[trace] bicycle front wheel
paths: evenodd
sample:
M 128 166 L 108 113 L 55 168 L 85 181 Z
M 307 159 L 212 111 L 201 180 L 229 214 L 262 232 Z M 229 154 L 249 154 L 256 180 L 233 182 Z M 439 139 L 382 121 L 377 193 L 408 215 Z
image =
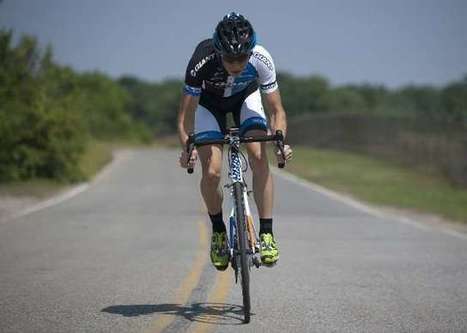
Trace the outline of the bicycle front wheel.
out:
M 248 242 L 247 243 L 246 223 L 245 206 L 244 204 L 243 187 L 241 183 L 237 182 L 234 185 L 234 194 L 237 230 L 237 236 L 240 261 L 241 281 L 244 312 L 244 323 L 250 323 L 250 303 L 249 280 L 249 270 L 247 250 Z

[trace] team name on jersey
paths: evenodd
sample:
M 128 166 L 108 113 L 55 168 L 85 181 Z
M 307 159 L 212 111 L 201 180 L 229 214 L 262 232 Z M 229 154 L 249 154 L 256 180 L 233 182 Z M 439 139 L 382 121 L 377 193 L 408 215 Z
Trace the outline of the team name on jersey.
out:
M 193 77 L 196 77 L 197 73 L 207 62 L 215 57 L 215 53 L 208 55 L 195 65 L 194 69 L 191 70 L 190 73 Z
M 268 58 L 262 54 L 258 53 L 259 52 L 255 52 L 253 53 L 253 57 L 254 57 L 266 65 L 268 69 L 272 71 L 274 70 L 272 65 Z

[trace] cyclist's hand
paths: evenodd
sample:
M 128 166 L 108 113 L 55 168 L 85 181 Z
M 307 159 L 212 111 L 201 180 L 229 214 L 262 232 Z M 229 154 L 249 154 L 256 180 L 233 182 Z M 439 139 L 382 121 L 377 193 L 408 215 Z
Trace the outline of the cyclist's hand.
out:
M 181 167 L 184 168 L 192 167 L 193 168 L 195 164 L 198 157 L 198 154 L 196 149 L 193 149 L 190 161 L 188 161 L 188 151 L 187 153 L 184 149 L 181 153 L 179 161 Z
M 293 155 L 293 151 L 289 145 L 284 145 L 284 149 L 285 161 L 284 159 L 281 152 L 279 148 L 276 148 L 276 156 L 278 163 L 284 163 L 287 161 L 291 160 Z

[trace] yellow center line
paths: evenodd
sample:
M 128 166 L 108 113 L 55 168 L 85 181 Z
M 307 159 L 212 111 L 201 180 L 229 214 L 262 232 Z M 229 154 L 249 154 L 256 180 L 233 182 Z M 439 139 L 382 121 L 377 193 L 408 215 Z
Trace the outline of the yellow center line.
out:
M 174 303 L 183 305 L 186 304 L 193 290 L 198 284 L 204 267 L 207 261 L 208 255 L 208 231 L 206 225 L 203 221 L 198 222 L 199 236 L 199 244 L 195 260 L 191 270 L 188 275 L 183 281 L 176 293 Z M 150 333 L 161 332 L 173 322 L 176 318 L 176 314 L 164 314 L 157 316 L 159 317 L 151 322 L 145 332 Z
M 225 271 L 218 271 L 215 278 L 214 285 L 211 290 L 206 301 L 207 306 L 219 306 L 226 301 L 233 284 L 232 271 L 230 267 Z M 220 318 L 219 314 L 217 314 L 214 308 L 211 313 L 206 313 L 201 320 L 191 325 L 190 332 L 195 333 L 205 333 L 212 332 L 215 328 L 217 326 L 216 322 L 219 322 Z M 203 206 L 205 214 L 208 212 L 206 206 Z
M 224 303 L 229 295 L 231 289 L 233 284 L 233 275 L 231 269 L 227 269 L 226 271 L 221 272 L 217 272 L 215 281 L 214 286 L 208 296 L 207 301 L 207 307 L 215 307 L 217 306 L 222 307 L 222 303 Z M 220 321 L 222 320 L 222 313 L 213 308 L 211 313 L 207 313 L 203 316 L 202 321 L 199 321 L 192 325 L 191 332 L 194 333 L 205 333 L 212 332 Z

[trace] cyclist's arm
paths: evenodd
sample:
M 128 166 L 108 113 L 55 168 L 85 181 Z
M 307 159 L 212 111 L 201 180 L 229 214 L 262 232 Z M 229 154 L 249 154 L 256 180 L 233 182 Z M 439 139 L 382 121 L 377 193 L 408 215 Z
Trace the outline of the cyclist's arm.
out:
M 189 133 L 193 133 L 194 127 L 194 114 L 198 104 L 202 90 L 203 79 L 204 74 L 203 70 L 207 67 L 201 65 L 206 63 L 206 57 L 209 55 L 207 46 L 211 44 L 210 40 L 204 40 L 198 44 L 187 66 L 185 74 L 185 85 L 183 90 L 183 94 L 181 98 L 178 115 L 178 132 L 180 143 L 184 149 Z
M 180 103 L 178 115 L 178 133 L 180 142 L 183 148 L 188 138 L 189 133 L 193 132 L 194 128 L 194 114 L 199 102 L 199 96 L 195 96 L 188 94 L 183 94 Z
M 275 133 L 276 130 L 282 130 L 285 137 L 287 130 L 286 114 L 283 107 L 280 94 L 279 89 L 277 89 L 269 93 L 264 94 L 264 98 L 266 103 L 266 106 L 270 113 L 270 119 L 272 132 Z

